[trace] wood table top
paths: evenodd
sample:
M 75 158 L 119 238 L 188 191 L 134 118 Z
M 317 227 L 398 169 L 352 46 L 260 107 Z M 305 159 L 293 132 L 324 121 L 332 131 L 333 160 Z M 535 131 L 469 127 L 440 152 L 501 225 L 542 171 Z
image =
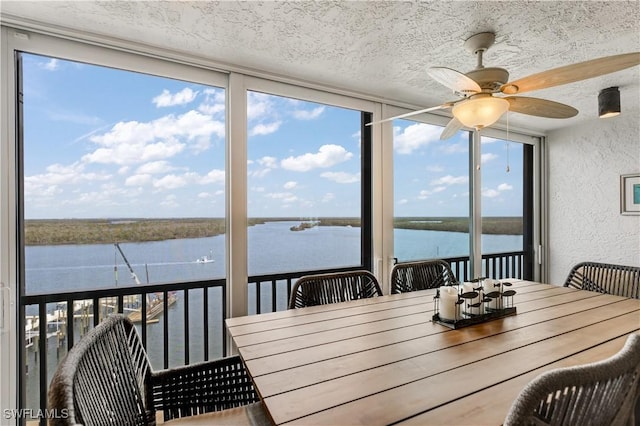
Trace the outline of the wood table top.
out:
M 515 297 L 516 315 L 454 330 L 432 321 L 435 289 L 230 319 L 226 321 L 229 332 L 274 423 L 279 424 L 402 424 L 498 425 L 502 423 L 513 400 L 527 383 L 540 373 L 553 368 L 588 363 L 606 358 L 621 350 L 628 334 L 640 331 L 640 300 L 631 299 L 521 280 L 509 280 L 517 292 Z

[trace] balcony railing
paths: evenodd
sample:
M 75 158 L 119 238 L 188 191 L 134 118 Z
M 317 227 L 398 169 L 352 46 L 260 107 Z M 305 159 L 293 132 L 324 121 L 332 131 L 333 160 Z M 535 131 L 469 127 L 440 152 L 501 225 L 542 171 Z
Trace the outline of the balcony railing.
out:
M 21 395 L 30 395 L 20 403 L 21 408 L 46 409 L 48 385 L 59 361 L 87 330 L 112 313 L 129 313 L 130 317 L 137 316 L 141 338 L 155 368 L 164 368 L 223 356 L 227 351 L 223 320 L 227 317 L 226 302 L 226 283 L 224 279 L 149 285 L 24 296 L 20 300 L 24 314 L 21 326 L 25 343 L 21 348 L 20 358 L 28 379 L 22 383 Z M 328 270 L 313 270 L 249 277 L 249 303 L 248 310 L 250 314 L 270 312 L 286 309 L 295 280 L 304 275 L 326 272 Z M 522 278 L 524 251 L 483 255 L 483 275 L 499 279 L 510 277 Z M 469 257 L 446 258 L 459 281 L 469 280 Z M 345 271 L 359 268 L 338 268 L 331 271 Z M 150 342 L 162 350 L 152 350 Z M 151 331 L 156 334 L 149 338 Z
M 226 283 L 224 279 L 202 281 L 126 287 L 24 296 L 21 300 L 24 316 L 20 330 L 24 333 L 20 359 L 27 378 L 22 384 L 21 394 L 27 399 L 21 402 L 21 408 L 45 410 L 47 403 L 48 385 L 58 363 L 84 333 L 112 313 L 126 313 L 138 326 L 142 341 L 155 368 L 160 369 L 175 365 L 217 358 L 226 353 L 226 342 L 223 323 L 226 316 Z M 154 350 L 150 350 L 149 332 L 154 332 Z

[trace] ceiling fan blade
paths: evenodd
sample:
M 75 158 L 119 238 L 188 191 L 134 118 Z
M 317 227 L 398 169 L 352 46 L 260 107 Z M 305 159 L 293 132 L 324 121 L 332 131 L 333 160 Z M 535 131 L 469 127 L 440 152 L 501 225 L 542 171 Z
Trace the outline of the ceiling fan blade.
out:
M 500 91 L 506 94 L 514 94 L 553 87 L 599 76 L 614 72 L 640 64 L 640 52 L 634 52 L 625 54 L 610 56 L 565 66 L 549 70 L 535 74 L 507 83 L 500 87 Z
M 385 122 L 408 117 L 440 109 L 445 109 L 453 106 L 456 102 L 448 102 L 441 105 L 436 106 L 403 114 L 395 116 L 374 122 L 366 123 L 367 126 L 383 123 Z
M 440 137 L 441 140 L 445 140 L 450 138 L 451 137 L 456 133 L 463 127 L 463 125 L 458 119 L 454 117 L 449 122 L 441 134 Z
M 509 103 L 509 111 L 546 118 L 570 118 L 578 114 L 578 110 L 568 105 L 548 100 L 528 97 L 507 97 L 505 98 Z
M 427 71 L 431 78 L 443 85 L 450 88 L 455 92 L 462 95 L 467 96 L 470 94 L 482 92 L 482 90 L 478 83 L 464 74 L 452 69 L 444 67 L 430 67 Z

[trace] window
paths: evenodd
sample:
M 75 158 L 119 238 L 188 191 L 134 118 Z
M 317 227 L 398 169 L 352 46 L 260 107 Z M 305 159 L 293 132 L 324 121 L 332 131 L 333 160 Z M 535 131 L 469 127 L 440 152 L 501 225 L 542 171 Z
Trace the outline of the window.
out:
M 435 258 L 448 259 L 459 280 L 470 279 L 479 274 L 496 278 L 534 276 L 533 256 L 535 213 L 533 206 L 534 154 L 537 139 L 518 134 L 509 133 L 493 129 L 482 129 L 481 136 L 479 201 L 481 206 L 482 228 L 476 237 L 480 240 L 482 260 L 474 260 L 478 265 L 482 264 L 479 273 L 471 271 L 470 204 L 472 198 L 470 193 L 472 133 L 462 130 L 445 141 L 439 139 L 443 126 L 406 120 L 393 120 L 394 229 L 394 256 L 397 261 L 406 261 Z
M 146 327 L 143 332 L 152 364 L 157 369 L 205 359 L 209 351 L 216 356 L 223 356 L 223 290 L 225 271 L 225 88 L 28 53 L 19 54 L 22 92 L 21 134 L 22 207 L 24 271 L 23 294 L 28 295 L 219 279 L 221 287 L 152 293 L 123 296 L 121 310 L 136 322 L 141 321 L 143 298 L 146 304 Z M 67 303 L 46 304 L 47 323 L 38 321 L 39 305 L 24 306 L 25 346 L 23 350 L 26 375 L 26 408 L 39 408 L 40 371 L 38 333 L 44 326 L 47 331 L 47 383 L 51 378 L 58 360 L 66 353 L 66 340 L 71 330 L 76 342 L 92 323 L 96 311 L 100 317 L 116 312 L 118 301 L 114 297 L 73 302 L 74 322 L 66 322 Z M 166 332 L 157 317 L 165 315 L 173 317 Z M 202 321 L 204 308 L 212 320 L 210 330 Z M 190 339 L 185 338 L 185 323 L 189 323 Z M 211 333 L 212 339 L 204 340 L 204 332 Z M 166 353 L 168 343 L 173 349 Z
M 248 240 L 248 262 L 250 275 L 258 275 L 362 266 L 363 262 L 362 240 L 371 237 L 363 227 L 363 149 L 361 138 L 362 113 L 356 110 L 253 91 L 247 91 L 248 215 L 249 219 Z M 287 303 L 286 292 L 278 290 L 277 309 L 285 308 Z M 272 297 L 268 291 L 262 296 L 268 300 Z
M 482 137 L 481 142 L 482 178 L 482 205 L 483 226 L 482 247 L 482 253 L 496 253 L 523 250 L 523 196 L 524 178 L 523 173 L 524 159 L 523 155 L 524 145 L 520 143 L 487 137 Z
M 461 131 L 450 139 L 442 141 L 439 137 L 444 127 L 406 120 L 394 120 L 393 138 L 394 148 L 394 256 L 400 261 L 469 256 L 469 132 Z

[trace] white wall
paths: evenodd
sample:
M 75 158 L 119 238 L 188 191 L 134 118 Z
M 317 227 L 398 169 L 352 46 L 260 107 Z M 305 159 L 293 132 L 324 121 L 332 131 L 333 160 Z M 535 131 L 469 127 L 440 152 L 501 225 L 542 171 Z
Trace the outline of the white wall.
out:
M 620 174 L 640 173 L 640 120 L 637 113 L 624 113 L 624 104 L 621 116 L 607 119 L 595 119 L 581 125 L 550 132 L 548 136 L 549 240 L 549 283 L 562 285 L 572 266 L 582 261 L 591 261 L 640 266 L 640 216 L 624 216 L 620 214 Z

